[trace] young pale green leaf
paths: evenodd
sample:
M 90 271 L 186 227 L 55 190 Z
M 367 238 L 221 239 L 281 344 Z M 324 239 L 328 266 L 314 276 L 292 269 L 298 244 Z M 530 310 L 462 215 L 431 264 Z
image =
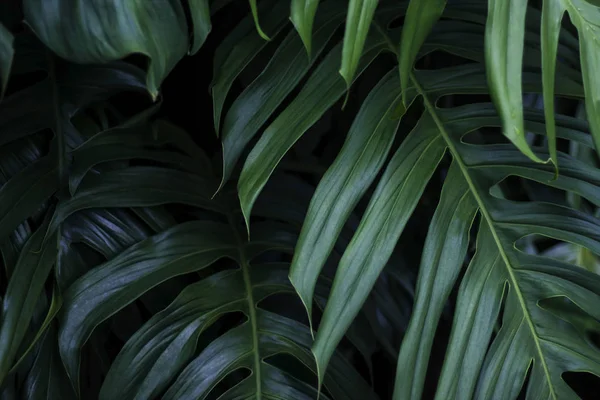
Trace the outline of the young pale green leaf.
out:
M 222 136 L 223 158 L 223 178 L 221 184 L 221 188 L 229 178 L 243 150 L 267 120 L 310 69 L 317 57 L 322 51 L 335 31 L 342 22 L 343 16 L 342 12 L 332 13 L 330 9 L 325 17 L 317 19 L 315 37 L 315 53 L 313 57 L 307 59 L 301 39 L 295 31 L 291 31 L 279 46 L 268 65 L 263 71 L 244 91 L 235 101 L 227 113 L 224 121 Z
M 291 103 L 266 130 L 247 158 L 238 183 L 239 196 L 244 216 L 248 224 L 254 202 L 279 162 L 296 141 L 341 97 L 346 89 L 343 79 L 334 77 L 342 50 L 339 44 L 329 53 L 313 73 L 301 91 Z M 358 73 L 359 76 L 366 68 L 386 46 L 380 37 L 375 37 L 365 45 L 365 53 L 361 60 Z
M 558 168 L 558 158 L 556 144 L 556 134 L 554 100 L 555 76 L 558 44 L 561 28 L 561 22 L 566 8 L 558 1 L 550 1 L 543 2 L 542 14 L 541 37 L 542 69 L 544 109 L 547 129 L 548 144 L 550 156 L 555 166 Z
M 485 55 L 486 67 L 491 96 L 503 120 L 503 133 L 512 142 L 527 156 L 535 162 L 545 162 L 533 153 L 525 139 L 525 134 L 523 118 L 522 85 L 522 66 L 525 30 L 525 16 L 528 2 L 520 0 L 489 0 L 485 36 Z
M 312 37 L 313 23 L 319 2 L 319 0 L 291 0 L 291 7 L 290 18 L 303 42 L 309 57 L 312 57 L 311 48 L 312 50 Z
M 174 227 L 162 233 L 151 237 L 131 247 L 111 260 L 92 270 L 80 278 L 65 292 L 59 337 L 60 352 L 68 374 L 78 392 L 79 386 L 79 371 L 80 349 L 87 340 L 96 326 L 152 288 L 172 277 L 199 270 L 223 257 L 235 257 L 237 253 L 237 245 L 228 226 L 216 222 L 192 221 Z
M 157 97 L 160 84 L 188 50 L 188 36 L 186 19 L 180 0 L 135 1 L 127 2 L 112 0 L 104 1 L 100 7 L 97 3 L 80 0 L 24 0 L 25 19 L 43 43 L 58 55 L 68 60 L 80 63 L 102 63 L 123 58 L 131 54 L 140 53 L 148 57 L 150 61 L 146 82 L 147 89 L 153 98 Z
M 378 174 L 386 159 L 395 137 L 400 120 L 396 112 L 401 92 L 396 69 L 392 69 L 377 85 L 365 100 L 349 131 L 342 149 L 322 179 L 311 201 L 296 248 L 290 271 L 290 279 L 306 308 L 311 320 L 314 289 L 322 268 L 334 246 L 343 227 L 354 208 Z
M 14 43 L 14 37 L 2 23 L 0 23 L 0 95 L 0 100 L 2 100 L 6 86 L 8 82 L 9 77 L 14 54 L 13 41 Z
M 213 101 L 213 114 L 216 134 L 219 135 L 222 110 L 229 90 L 237 77 L 254 58 L 267 43 L 259 36 L 255 34 L 252 17 L 248 16 L 237 25 L 221 43 L 215 52 L 213 68 L 213 79 L 211 83 L 211 90 Z M 282 1 L 262 1 L 259 10 L 263 16 L 263 28 L 273 36 L 277 35 L 287 22 L 286 13 L 287 5 Z
M 400 77 L 403 93 L 403 101 L 407 107 L 406 89 L 410 86 L 410 74 L 420 49 L 431 30 L 440 17 L 445 7 L 446 0 L 411 0 L 409 5 L 407 11 L 403 26 L 399 52 L 399 65 Z
M 463 264 L 469 242 L 469 231 L 477 210 L 477 204 L 458 166 L 453 163 L 445 180 L 440 201 L 433 217 L 424 246 L 411 319 L 403 340 L 398 359 L 395 383 L 394 399 L 421 399 L 432 345 L 438 321 Z
M 259 13 L 256 0 L 249 0 L 250 5 L 253 18 L 256 29 L 256 30 L 260 36 L 262 38 L 267 41 L 271 40 L 270 39 L 267 35 L 262 29 L 259 22 Z
M 210 32 L 212 28 L 210 17 L 210 9 L 208 0 L 188 0 L 189 7 L 193 25 L 193 34 L 191 46 L 188 54 L 193 55 L 201 48 Z
M 35 308 L 40 296 L 44 291 L 44 286 L 50 272 L 56 261 L 57 252 L 56 237 L 42 246 L 45 230 L 45 224 L 33 234 L 24 247 L 7 287 L 2 304 L 0 332 L 0 383 L 4 380 L 14 362 L 32 318 Z
M 355 76 L 367 37 L 376 8 L 378 4 L 378 0 L 350 0 L 349 2 L 343 44 L 342 59 L 341 69 L 338 71 L 344 79 L 348 90 L 355 78 Z
M 600 51 L 600 45 L 599 41 L 600 31 L 600 7 L 584 0 L 549 0 L 550 6 L 559 9 L 566 8 L 571 20 L 579 32 L 580 57 L 585 93 L 585 102 L 587 118 L 590 124 L 590 128 L 597 153 L 600 154 L 600 79 L 597 73 L 600 68 L 600 59 L 598 55 Z
M 390 162 L 373 195 L 356 233 L 340 261 L 330 295 L 315 340 L 312 350 L 317 361 L 319 378 L 321 382 L 332 354 L 350 324 L 359 311 L 388 260 L 404 227 L 421 196 L 426 185 L 435 170 L 445 151 L 446 146 L 439 134 L 432 119 L 422 118 L 400 147 Z

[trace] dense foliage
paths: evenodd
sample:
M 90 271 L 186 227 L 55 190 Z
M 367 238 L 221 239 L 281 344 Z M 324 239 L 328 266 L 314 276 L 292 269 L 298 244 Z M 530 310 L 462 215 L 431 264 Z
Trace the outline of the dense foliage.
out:
M 260 0 L 17 0 L 0 2 L 0 399 L 374 399 L 596 399 L 600 388 L 600 218 L 600 172 L 596 150 L 600 146 L 600 7 L 592 0 Z

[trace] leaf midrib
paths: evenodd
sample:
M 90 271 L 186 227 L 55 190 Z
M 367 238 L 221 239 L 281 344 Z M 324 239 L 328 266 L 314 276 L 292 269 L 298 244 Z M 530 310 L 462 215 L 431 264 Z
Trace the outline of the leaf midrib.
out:
M 525 319 L 532 334 L 533 339 L 548 385 L 550 393 L 552 399 L 558 400 L 551 379 L 547 363 L 541 348 L 540 340 L 527 307 L 522 293 L 508 257 L 495 228 L 494 222 L 470 176 L 468 169 L 461 157 L 439 117 L 435 111 L 435 107 L 431 102 L 415 76 L 413 71 L 410 76 L 418 92 L 422 95 L 424 102 L 424 106 L 433 119 L 441 135 L 446 142 L 454 160 L 456 161 L 479 207 L 480 212 L 487 223 L 489 227 L 497 247 L 500 255 L 504 262 L 512 288 L 513 287 Z
M 239 261 L 243 276 L 244 286 L 247 293 L 246 299 L 248 303 L 248 317 L 250 321 L 252 333 L 252 348 L 254 368 L 253 375 L 255 377 L 256 391 L 256 400 L 262 400 L 262 391 L 261 360 L 259 352 L 259 344 L 257 318 L 253 293 L 253 288 L 249 270 L 249 265 L 245 250 L 245 242 L 238 231 L 235 221 L 235 217 L 230 214 L 228 219 L 233 231 L 238 246 L 240 259 Z

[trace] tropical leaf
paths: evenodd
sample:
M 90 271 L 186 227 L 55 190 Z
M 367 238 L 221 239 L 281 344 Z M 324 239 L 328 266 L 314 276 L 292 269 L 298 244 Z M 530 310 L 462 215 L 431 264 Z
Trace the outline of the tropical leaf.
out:
M 38 301 L 39 297 L 44 292 L 44 285 L 57 257 L 56 237 L 46 245 L 42 247 L 43 236 L 44 230 L 38 230 L 29 240 L 24 247 L 8 285 L 3 301 L 2 318 L 2 325 L 0 329 L 0 371 L 0 381 L 3 381 L 16 358 Z
M 147 118 L 154 115 L 155 106 L 119 125 L 85 136 L 72 129 L 67 132 L 75 144 L 69 147 L 69 173 L 62 187 L 66 194 L 56 200 L 56 211 L 46 213 L 50 224 L 37 229 L 20 255 L 25 258 L 17 263 L 3 303 L 11 305 L 0 328 L 0 336 L 9 348 L 1 362 L 9 369 L 12 365 L 35 304 L 52 267 L 63 295 L 63 306 L 58 319 L 58 351 L 48 340 L 57 334 L 52 323 L 42 323 L 42 330 L 49 327 L 29 367 L 30 391 L 32 396 L 40 396 L 39 385 L 45 382 L 53 393 L 63 393 L 68 398 L 73 395 L 64 386 L 63 365 L 78 395 L 86 395 L 89 389 L 80 389 L 80 361 L 84 343 L 95 336 L 100 324 L 139 299 L 144 303 L 152 301 L 145 295 L 177 276 L 206 269 L 209 277 L 200 281 L 199 285 L 221 280 L 221 274 L 212 269 L 214 262 L 225 257 L 235 260 L 240 266 L 235 275 L 223 280 L 224 288 L 239 287 L 238 298 L 214 298 L 214 308 L 207 310 L 217 317 L 233 312 L 244 312 L 248 318 L 243 331 L 252 345 L 262 335 L 263 327 L 270 332 L 266 343 L 242 362 L 239 352 L 233 364 L 222 366 L 218 376 L 227 376 L 230 371 L 248 367 L 253 368 L 255 378 L 243 381 L 233 390 L 267 398 L 275 391 L 284 390 L 312 397 L 318 389 L 299 380 L 267 359 L 284 351 L 298 358 L 311 369 L 316 369 L 310 350 L 310 332 L 307 326 L 259 307 L 266 297 L 281 293 L 294 293 L 287 279 L 288 264 L 252 268 L 250 263 L 267 250 L 292 252 L 297 230 L 278 223 L 259 223 L 252 243 L 241 239 L 236 218 L 239 214 L 236 196 L 227 190 L 211 201 L 217 182 L 213 176 L 206 156 L 187 135 L 164 121 L 149 122 Z M 145 382 L 128 379 L 115 382 L 109 377 L 101 392 L 101 396 L 143 396 L 165 392 L 178 374 L 195 367 L 196 337 L 220 318 L 205 321 L 179 354 L 168 375 L 162 357 L 154 362 L 162 378 Z M 334 398 L 376 398 L 371 388 L 344 358 L 338 355 L 325 385 Z M 213 215 L 209 220 L 177 223 L 158 206 L 172 203 L 186 204 Z M 192 312 L 187 301 L 201 293 L 199 300 L 202 304 L 213 291 L 199 292 L 193 284 L 165 311 L 157 314 L 158 321 L 184 298 L 185 313 Z M 129 364 L 126 370 L 137 376 L 152 365 L 149 360 L 133 368 Z M 201 354 L 209 354 L 212 348 L 227 342 L 227 336 L 214 338 Z M 50 164 L 45 169 L 60 169 L 55 157 L 45 156 L 38 161 Z M 45 365 L 60 365 L 54 373 L 44 375 L 40 369 Z M 24 182 L 19 171 L 3 187 L 8 188 L 13 179 Z M 93 250 L 97 254 L 91 258 L 80 246 Z M 156 166 L 136 165 L 141 161 L 152 161 Z M 58 177 L 53 180 L 53 191 L 58 193 Z M 276 347 L 281 340 L 289 341 L 290 346 Z M 48 322 L 54 317 L 55 307 L 50 307 Z M 117 378 L 125 376 L 116 362 Z M 214 381 L 206 390 L 206 396 L 218 381 Z M 214 221 L 227 216 L 230 223 Z M 60 354 L 63 363 L 56 363 L 56 354 Z M 83 128 L 82 120 L 71 126 Z M 31 257 L 44 259 L 43 263 L 35 262 Z M 267 290 L 270 280 L 274 286 L 272 291 Z M 164 329 L 177 329 L 176 323 Z M 257 268 L 256 277 L 248 275 Z
M 330 79 L 335 70 L 342 51 L 341 46 L 337 45 L 318 66 L 300 92 L 293 101 L 275 120 L 266 130 L 247 158 L 238 183 L 239 195 L 244 215 L 248 223 L 253 205 L 269 177 L 279 162 L 285 154 L 307 129 L 311 127 L 322 115 L 340 99 L 346 89 L 343 79 Z M 358 75 L 365 70 L 378 54 L 385 49 L 386 43 L 378 34 L 365 44 L 365 53 L 361 59 Z M 318 97 L 318 101 L 307 101 Z
M 323 7 L 323 13 L 316 22 L 313 53 L 310 59 L 307 59 L 303 45 L 297 33 L 292 30 L 285 38 L 262 73 L 236 99 L 226 114 L 223 126 L 222 138 L 223 154 L 223 179 L 221 186 L 229 178 L 243 150 L 260 128 L 309 70 L 315 60 L 323 50 L 333 34 L 342 22 L 343 14 L 337 6 L 338 2 L 332 2 L 330 7 Z M 249 110 L 249 105 L 254 108 Z
M 287 384 L 287 390 L 303 390 L 312 393 L 316 391 L 290 377 L 280 381 L 287 374 L 262 360 L 283 351 L 292 354 L 314 369 L 307 339 L 289 347 L 276 347 L 281 339 L 296 341 L 299 330 L 303 329 L 310 339 L 308 328 L 284 317 L 269 314 L 256 307 L 265 297 L 284 291 L 289 293 L 293 290 L 287 279 L 287 267 L 257 266 L 257 273 L 249 262 L 268 249 L 292 249 L 294 234 L 284 229 L 274 229 L 272 224 L 257 228 L 258 235 L 249 243 L 241 239 L 236 222 L 229 224 L 207 221 L 193 221 L 177 225 L 134 245 L 76 280 L 66 292 L 59 336 L 61 355 L 72 381 L 78 386 L 79 354 L 83 344 L 98 325 L 152 288 L 174 276 L 199 270 L 224 257 L 236 260 L 241 269 L 214 274 L 183 291 L 171 306 L 149 321 L 147 327 L 136 333 L 115 362 L 101 391 L 101 398 L 111 398 L 118 393 L 121 398 L 153 397 L 167 389 L 165 396 L 206 396 L 218 381 L 239 368 L 250 368 L 253 372 L 251 380 L 242 382 L 235 390 L 258 396 L 268 397 L 274 381 Z M 369 398 L 373 396 L 369 387 L 348 364 L 339 359 L 339 372 L 333 370 L 328 389 L 337 398 Z M 198 336 L 223 315 L 237 311 L 247 314 L 248 322 L 212 342 L 200 355 L 197 360 L 193 360 Z M 205 357 L 212 358 L 213 347 L 219 348 L 224 345 L 231 350 L 233 359 L 224 365 L 205 363 Z M 202 379 L 203 385 L 181 385 L 170 381 L 181 372 L 183 378 L 188 371 L 194 371 L 195 379 Z M 146 194 L 137 200 L 133 198 L 124 204 L 137 205 L 153 198 L 162 203 L 166 201 L 164 196 Z M 107 196 L 96 196 L 95 207 L 112 206 Z M 273 328 L 273 337 L 257 348 L 257 340 L 262 344 L 262 335 Z M 235 344 L 231 348 L 230 337 L 241 330 Z M 236 297 L 218 297 L 217 293 L 236 293 Z M 251 349 L 237 348 L 250 339 Z M 286 323 L 291 325 L 287 333 L 280 330 Z M 150 347 L 155 351 L 140 358 L 138 354 L 146 353 Z M 210 366 L 210 376 L 202 369 Z M 221 212 L 229 212 L 221 207 L 216 207 Z
M 437 113 L 439 131 L 446 139 L 472 195 L 476 198 L 481 217 L 477 254 L 471 263 L 461 286 L 450 344 L 438 390 L 438 398 L 461 398 L 473 396 L 477 398 L 514 398 L 519 392 L 527 371 L 533 361 L 532 378 L 528 386 L 528 395 L 552 398 L 572 398 L 575 394 L 561 378 L 562 373 L 583 368 L 599 374 L 596 351 L 574 330 L 558 323 L 551 311 L 538 306 L 542 300 L 556 296 L 569 298 L 593 316 L 594 312 L 581 302 L 580 296 L 596 296 L 594 287 L 597 277 L 581 269 L 537 256 L 529 256 L 517 250 L 514 244 L 519 238 L 534 233 L 575 242 L 596 251 L 596 245 L 589 230 L 599 223 L 594 218 L 563 207 L 540 203 L 516 203 L 494 197 L 488 189 L 507 176 L 514 174 L 547 184 L 553 176 L 552 169 L 526 160 L 519 152 L 508 145 L 475 146 L 462 143 L 461 139 L 466 133 L 483 126 L 500 125 L 500 121 L 491 109 L 467 107 L 441 112 L 431 107 L 427 111 Z M 572 159 L 561 155 L 560 161 L 566 168 L 552 186 L 580 193 L 594 203 L 598 200 L 586 187 L 593 186 L 596 172 Z M 495 338 L 491 340 L 493 325 L 504 299 L 505 305 L 502 327 Z M 476 345 L 487 345 L 491 341 L 492 350 L 486 355 L 474 353 Z M 540 135 L 544 133 L 543 124 L 532 124 L 530 128 Z M 506 347 L 507 343 L 514 340 L 525 346 L 518 349 Z M 474 368 L 456 375 L 464 361 Z M 492 368 L 503 368 L 507 372 L 498 379 Z M 510 369 L 504 362 L 504 357 L 511 357 Z M 531 113 L 533 121 L 539 120 L 540 113 Z M 464 124 L 466 116 L 472 123 Z M 568 355 L 563 349 L 570 349 Z
M 486 64 L 490 88 L 490 93 L 503 119 L 503 132 L 523 153 L 536 162 L 543 162 L 540 158 L 532 152 L 525 138 L 525 132 L 523 123 L 522 82 L 522 62 L 524 46 L 525 24 L 525 16 L 527 8 L 527 2 L 517 1 L 501 1 L 491 0 L 489 4 L 488 17 L 486 25 L 486 41 L 485 46 Z
M 319 0 L 292 0 L 291 5 L 290 18 L 302 40 L 310 58 L 312 55 L 312 35 L 314 18 L 319 4 Z
M 129 5 L 116 1 L 107 1 L 101 8 L 97 8 L 91 3 L 74 0 L 53 0 L 49 1 L 25 0 L 24 5 L 25 19 L 42 41 L 59 56 L 78 63 L 102 63 L 123 58 L 134 53 L 140 53 L 151 59 L 146 80 L 147 90 L 153 98 L 157 98 L 159 85 L 180 59 L 186 54 L 188 47 L 187 25 L 183 8 L 179 0 L 161 0 L 150 3 L 137 1 Z M 195 37 L 192 51 L 198 47 L 202 40 Z M 201 29 L 196 21 L 196 29 Z
M 190 12 L 193 24 L 194 34 L 192 40 L 192 44 L 189 53 L 193 55 L 200 50 L 212 28 L 210 18 L 210 9 L 208 0 L 189 0 L 189 4 Z
M 317 279 L 347 219 L 360 198 L 375 178 L 386 159 L 393 142 L 400 120 L 392 119 L 392 115 L 398 117 L 397 108 L 401 92 L 396 70 L 392 70 L 382 79 L 365 100 L 362 108 L 354 121 L 346 142 L 335 161 L 321 180 L 304 221 L 304 226 L 295 251 L 289 278 L 305 305 L 310 317 L 312 314 L 312 301 L 314 289 Z
M 556 150 L 556 137 L 585 143 L 585 128 L 564 117 L 523 107 L 522 92 L 583 99 L 594 85 L 586 81 L 581 86 L 577 66 L 567 61 L 572 54 L 572 37 L 547 15 L 518 2 L 490 2 L 487 21 L 481 4 L 449 5 L 438 23 L 441 9 L 426 15 L 417 12 L 417 2 L 410 2 L 403 31 L 405 48 L 392 46 L 395 31 L 383 23 L 369 35 L 380 38 L 384 50 L 392 50 L 400 60 L 402 82 L 390 80 L 392 70 L 365 99 L 339 155 L 327 171 L 311 201 L 289 275 L 310 316 L 316 282 L 349 216 L 383 164 L 398 122 L 385 117 L 392 109 L 400 117 L 406 110 L 396 104 L 399 96 L 407 96 L 407 107 L 415 97 L 423 98 L 424 112 L 415 128 L 402 142 L 376 186 L 352 240 L 343 253 L 312 348 L 322 380 L 330 357 L 375 285 L 423 191 L 447 150 L 453 160 L 428 234 L 421 261 L 413 311 L 399 354 L 394 399 L 421 399 L 436 328 L 451 292 L 460 279 L 475 216 L 479 215 L 477 251 L 460 285 L 450 344 L 435 398 L 517 398 L 529 370 L 528 398 L 573 398 L 575 394 L 562 378 L 564 372 L 586 370 L 600 376 L 598 352 L 586 337 L 583 326 L 558 323 L 561 318 L 573 323 L 571 317 L 540 305 L 550 298 L 563 297 L 580 307 L 582 313 L 596 319 L 597 277 L 568 264 L 523 254 L 516 246 L 520 237 L 536 234 L 572 243 L 595 253 L 598 219 L 577 210 L 536 202 L 521 204 L 498 198 L 497 184 L 512 175 L 583 197 L 597 206 L 597 171 Z M 334 53 L 330 52 L 319 64 L 297 96 L 283 108 L 250 152 L 240 176 L 239 194 L 247 224 L 256 197 L 281 159 L 298 138 L 341 97 L 344 87 L 324 90 L 329 81 L 319 79 L 320 74 L 332 76 L 327 66 Z M 476 62 L 456 67 L 412 72 L 412 66 L 418 57 L 440 49 Z M 512 143 L 477 146 L 462 141 L 466 133 L 499 126 Z M 497 108 L 480 100 L 469 106 L 439 109 L 435 103 L 453 94 L 489 94 Z M 547 136 L 547 150 L 526 140 L 526 133 Z M 540 162 L 546 157 L 561 165 L 561 175 L 556 176 L 554 167 Z M 493 330 L 501 308 L 504 316 L 499 330 Z M 376 157 L 368 156 L 387 132 Z M 561 78 L 549 86 L 549 77 L 560 70 Z M 464 31 L 466 40 L 450 36 Z M 321 95 L 309 94 L 313 83 Z M 345 37 L 344 49 L 353 42 Z M 419 38 L 412 44 L 409 33 Z M 547 129 L 543 119 L 555 126 Z M 521 347 L 508 346 L 516 340 Z
M 600 356 L 596 336 L 600 329 L 600 278 L 597 274 L 600 239 L 598 83 L 594 77 L 600 11 L 597 0 L 529 2 L 487 0 L 446 1 L 301 1 L 249 0 L 242 9 L 229 0 L 162 0 L 124 4 L 107 0 L 101 6 L 76 0 L 25 0 L 22 7 L 0 3 L 0 98 L 11 79 L 0 113 L 0 398 L 247 399 L 424 399 L 578 399 L 593 384 L 575 385 L 582 371 L 600 377 Z M 185 54 L 198 55 L 186 65 L 205 65 L 213 46 L 202 46 L 213 29 L 215 48 L 211 88 L 213 123 L 222 144 L 222 171 L 202 107 L 184 122 L 170 87 L 159 97 L 160 85 Z M 208 74 L 174 74 L 168 85 L 208 82 Z M 192 135 L 173 123 L 202 128 Z M 147 59 L 147 72 L 138 67 L 138 53 Z M 573 25 L 561 27 L 565 11 Z
M 431 30 L 442 14 L 446 3 L 446 0 L 437 0 L 421 1 L 413 0 L 409 4 L 402 31 L 402 36 L 399 49 L 400 49 L 399 63 L 400 77 L 403 93 L 403 101 L 407 107 L 406 91 L 410 85 L 410 80 L 409 76 L 420 49 Z
M 354 80 L 359 63 L 371 24 L 378 2 L 377 0 L 350 0 L 349 2 L 344 37 L 342 55 L 342 62 L 340 72 L 346 83 L 348 90 Z
M 219 136 L 222 110 L 228 93 L 233 83 L 237 77 L 267 43 L 259 36 L 250 34 L 254 31 L 253 18 L 249 15 L 233 29 L 216 50 L 213 65 L 214 76 L 210 86 L 213 100 L 213 117 L 216 131 Z M 260 4 L 264 4 L 263 23 L 264 28 L 274 36 L 280 31 L 287 22 L 284 2 L 276 1 L 271 2 L 267 1 Z

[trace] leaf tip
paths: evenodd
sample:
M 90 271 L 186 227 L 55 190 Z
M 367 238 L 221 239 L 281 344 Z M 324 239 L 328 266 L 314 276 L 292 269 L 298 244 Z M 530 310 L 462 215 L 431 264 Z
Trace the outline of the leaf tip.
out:
M 558 161 L 557 159 L 551 157 L 545 162 L 548 163 L 552 163 L 554 167 L 554 171 L 553 178 L 548 182 L 553 182 L 557 180 L 559 176 Z
M 315 340 L 314 329 L 312 318 L 312 305 L 311 303 L 312 299 L 303 292 L 305 292 L 302 288 L 300 284 L 297 280 L 293 270 L 295 263 L 293 259 L 290 273 L 288 277 L 292 286 L 300 299 L 306 311 L 309 325 L 310 333 L 313 341 Z
M 313 358 L 314 358 L 317 371 L 318 384 L 317 389 L 317 400 L 320 398 L 321 390 L 322 386 L 323 386 L 325 367 L 321 364 L 320 359 L 315 351 L 314 346 L 311 349 L 311 353 L 313 354 Z

